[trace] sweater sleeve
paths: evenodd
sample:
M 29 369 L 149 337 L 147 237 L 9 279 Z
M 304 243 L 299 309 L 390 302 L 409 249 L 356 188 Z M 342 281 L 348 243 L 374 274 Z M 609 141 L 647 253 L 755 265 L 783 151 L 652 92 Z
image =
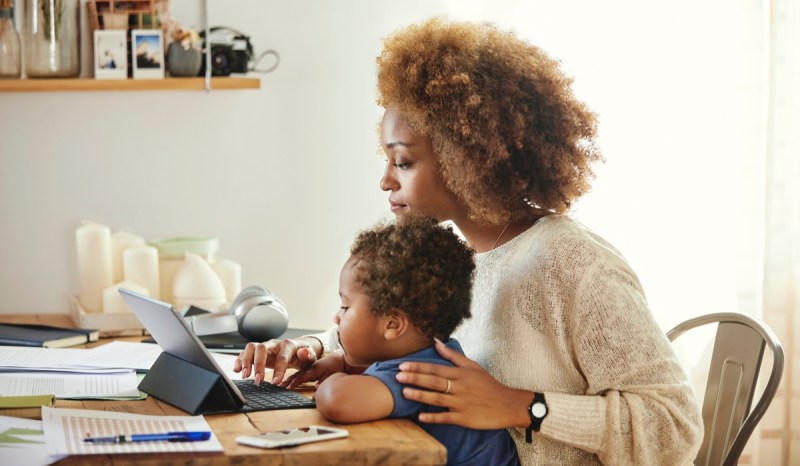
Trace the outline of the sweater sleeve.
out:
M 338 327 L 334 326 L 329 328 L 323 332 L 305 335 L 302 337 L 311 337 L 319 340 L 323 347 L 323 354 L 320 356 L 323 356 L 339 349 L 338 341 L 335 335 L 335 331 L 336 333 Z
M 596 454 L 604 464 L 624 465 L 631 464 L 691 464 L 699 448 L 703 433 L 701 416 L 693 392 L 668 340 L 652 317 L 637 278 L 623 260 L 599 261 L 587 268 L 575 292 L 570 325 L 575 361 L 588 384 L 585 395 L 545 393 L 549 408 L 548 416 L 543 423 L 541 433 L 553 439 Z

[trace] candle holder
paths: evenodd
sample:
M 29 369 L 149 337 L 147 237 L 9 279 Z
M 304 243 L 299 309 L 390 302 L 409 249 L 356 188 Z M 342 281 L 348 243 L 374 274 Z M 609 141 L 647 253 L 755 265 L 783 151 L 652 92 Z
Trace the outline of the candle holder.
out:
M 81 304 L 78 296 L 72 295 L 70 302 L 70 315 L 75 325 L 81 328 L 98 329 L 100 337 L 140 336 L 148 334 L 135 314 L 131 313 L 88 313 Z

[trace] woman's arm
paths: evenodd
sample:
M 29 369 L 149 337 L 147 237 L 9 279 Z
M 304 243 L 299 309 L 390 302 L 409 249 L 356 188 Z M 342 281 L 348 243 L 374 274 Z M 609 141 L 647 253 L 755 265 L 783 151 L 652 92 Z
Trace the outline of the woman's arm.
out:
M 323 333 L 308 335 L 292 339 L 273 339 L 262 343 L 250 342 L 237 358 L 234 364 L 234 372 L 241 372 L 243 379 L 255 374 L 256 384 L 264 380 L 266 368 L 274 368 L 272 383 L 277 384 L 283 380 L 287 368 L 304 369 L 323 357 L 325 353 L 335 349 L 335 338 L 330 337 L 336 328 L 332 327 Z
M 613 277 L 618 271 L 602 270 L 583 282 L 576 295 L 574 321 L 571 325 L 573 356 L 588 385 L 584 393 L 560 393 L 545 391 L 549 412 L 538 434 L 595 454 L 606 464 L 691 464 L 702 439 L 702 424 L 697 403 L 669 343 L 652 318 L 635 277 Z M 528 427 L 527 406 L 533 398 L 532 391 L 518 390 L 503 386 L 474 362 L 437 344 L 437 351 L 458 367 L 446 367 L 420 363 L 402 363 L 397 380 L 417 386 L 423 390 L 406 388 L 403 393 L 406 398 L 447 408 L 449 412 L 420 415 L 421 422 L 449 423 L 476 428 Z M 449 379 L 451 386 L 450 394 L 443 395 Z
M 691 464 L 702 442 L 703 430 L 699 406 L 686 376 L 669 341 L 654 319 L 637 277 L 623 261 L 606 260 L 597 262 L 588 268 L 576 291 L 570 328 L 574 329 L 572 341 L 575 359 L 588 384 L 585 394 L 554 394 L 550 397 L 559 409 L 553 408 L 546 433 L 549 437 L 564 442 L 574 442 L 581 448 L 595 453 L 605 464 Z
M 320 384 L 315 394 L 316 407 L 324 417 L 331 421 L 339 423 L 353 423 L 370 421 L 389 417 L 392 412 L 394 404 L 391 392 L 383 382 L 374 377 L 366 375 L 349 375 L 342 373 L 332 374 Z

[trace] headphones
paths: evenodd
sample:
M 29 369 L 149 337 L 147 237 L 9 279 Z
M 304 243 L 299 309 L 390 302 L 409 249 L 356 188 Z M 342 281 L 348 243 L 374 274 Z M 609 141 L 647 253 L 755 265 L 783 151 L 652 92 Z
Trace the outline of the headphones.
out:
M 278 337 L 284 333 L 288 326 L 288 313 L 284 305 L 269 289 L 254 285 L 246 288 L 239 293 L 230 307 L 230 312 L 236 319 L 238 326 L 239 333 L 251 341 L 265 341 Z
M 258 286 L 249 286 L 240 292 L 234 300 L 229 311 L 222 311 L 210 312 L 191 306 L 184 316 L 194 333 L 199 336 L 233 333 L 237 332 L 248 340 L 261 342 L 276 338 L 283 334 L 288 326 L 288 313 L 285 306 L 269 289 Z M 193 310 L 201 313 L 192 313 Z

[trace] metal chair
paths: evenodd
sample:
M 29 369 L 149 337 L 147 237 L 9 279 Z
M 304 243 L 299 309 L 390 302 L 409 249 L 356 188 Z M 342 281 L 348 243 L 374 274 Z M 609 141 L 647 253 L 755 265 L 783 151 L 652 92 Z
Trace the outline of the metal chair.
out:
M 707 383 L 702 406 L 702 413 L 705 431 L 702 444 L 695 461 L 696 466 L 735 466 L 749 438 L 776 394 L 782 375 L 784 364 L 784 355 L 780 342 L 770 328 L 758 319 L 739 313 L 714 313 L 693 318 L 679 324 L 666 334 L 671 342 L 688 330 L 707 324 L 718 323 Z M 754 408 L 750 410 L 754 395 L 765 346 L 769 346 L 773 356 L 772 369 L 766 386 Z

